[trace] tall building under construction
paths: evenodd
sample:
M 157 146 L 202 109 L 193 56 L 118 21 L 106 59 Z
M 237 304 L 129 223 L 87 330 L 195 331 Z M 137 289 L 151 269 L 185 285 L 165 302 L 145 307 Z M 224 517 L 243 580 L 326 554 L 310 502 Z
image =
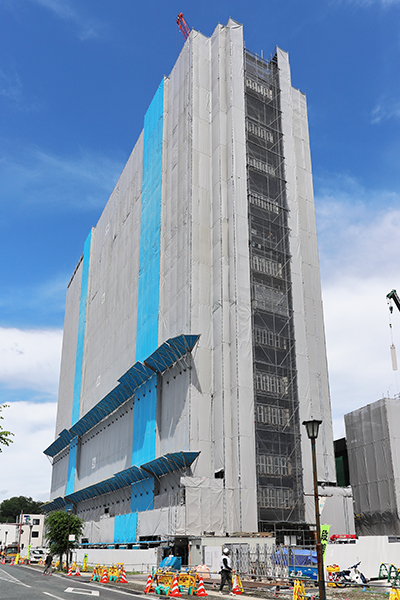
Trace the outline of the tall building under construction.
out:
M 292 86 L 287 52 L 277 49 L 268 62 L 244 49 L 242 25 L 230 19 L 225 27 L 219 24 L 210 38 L 192 30 L 170 75 L 162 80 L 145 115 L 143 130 L 96 226 L 88 234 L 82 256 L 68 284 L 55 441 L 44 451 L 52 460 L 51 498 L 46 511 L 70 506 L 86 523 L 85 535 L 90 543 L 119 543 L 240 532 L 274 531 L 279 526 L 288 530 L 314 522 L 311 446 L 301 422 L 311 417 L 323 420 L 317 444 L 318 480 L 334 490 L 336 480 L 306 103 L 305 96 Z

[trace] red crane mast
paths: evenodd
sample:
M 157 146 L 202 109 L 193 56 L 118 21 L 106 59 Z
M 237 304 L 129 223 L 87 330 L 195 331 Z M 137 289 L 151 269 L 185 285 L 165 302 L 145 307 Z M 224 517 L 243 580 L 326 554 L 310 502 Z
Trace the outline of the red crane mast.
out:
M 187 39 L 190 33 L 190 28 L 186 22 L 183 16 L 183 12 L 179 13 L 177 18 L 176 21 L 182 33 L 185 40 Z

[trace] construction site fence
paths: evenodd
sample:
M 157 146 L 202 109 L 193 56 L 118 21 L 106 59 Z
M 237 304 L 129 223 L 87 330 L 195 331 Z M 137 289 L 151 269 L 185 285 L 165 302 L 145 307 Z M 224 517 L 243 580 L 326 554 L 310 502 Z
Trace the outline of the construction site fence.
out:
M 256 580 L 269 579 L 285 579 L 292 578 L 300 572 L 306 576 L 312 576 L 310 571 L 317 572 L 317 567 L 314 547 L 302 548 L 301 560 L 302 564 L 299 564 L 299 558 L 296 550 L 301 548 L 290 546 L 257 545 L 252 547 L 245 544 L 231 545 L 226 544 L 230 548 L 231 555 L 232 567 L 234 571 L 247 578 L 252 578 Z M 210 571 L 210 575 L 218 572 Z

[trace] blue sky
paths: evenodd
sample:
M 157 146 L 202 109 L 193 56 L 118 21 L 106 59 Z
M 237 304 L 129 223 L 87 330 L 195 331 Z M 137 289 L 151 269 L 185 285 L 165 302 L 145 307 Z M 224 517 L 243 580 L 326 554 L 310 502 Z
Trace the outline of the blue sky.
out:
M 399 257 L 400 202 L 400 0 L 288 0 L 279 3 L 262 1 L 165 1 L 136 2 L 129 0 L 0 0 L 0 246 L 1 258 L 0 317 L 0 400 L 10 404 L 2 424 L 16 433 L 15 443 L 0 455 L 1 470 L 0 499 L 22 494 L 46 500 L 50 489 L 50 467 L 42 452 L 53 439 L 66 286 L 83 251 L 83 245 L 90 228 L 95 225 L 143 126 L 143 116 L 164 74 L 168 75 L 184 43 L 174 18 L 182 10 L 190 26 L 210 36 L 218 22 L 225 24 L 230 16 L 243 24 L 246 48 L 267 58 L 277 45 L 289 52 L 293 85 L 307 94 L 333 415 L 336 435 L 343 436 L 343 414 L 388 393 L 392 396 L 400 390 L 390 364 L 388 314 L 385 296 L 392 288 L 400 288 Z M 394 339 L 400 335 L 400 313 L 392 314 Z M 24 473 L 14 466 L 24 464 Z

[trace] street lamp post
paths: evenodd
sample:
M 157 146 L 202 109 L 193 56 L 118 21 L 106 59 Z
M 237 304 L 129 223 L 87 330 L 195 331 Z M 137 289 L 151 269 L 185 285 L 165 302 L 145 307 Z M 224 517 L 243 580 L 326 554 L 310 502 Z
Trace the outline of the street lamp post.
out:
M 73 511 L 70 507 L 68 510 L 67 508 L 68 522 L 68 527 L 67 540 L 66 559 L 66 563 L 67 573 L 69 569 L 69 544 L 70 524 L 70 518 Z
M 321 542 L 321 531 L 319 505 L 318 490 L 317 470 L 316 455 L 315 442 L 318 436 L 319 425 L 323 422 L 320 420 L 312 420 L 308 421 L 303 421 L 303 424 L 306 428 L 308 436 L 311 442 L 314 488 L 315 515 L 316 519 L 316 537 L 317 559 L 318 572 L 319 592 L 319 596 L 320 600 L 326 600 L 326 596 L 324 572 L 322 551 Z

